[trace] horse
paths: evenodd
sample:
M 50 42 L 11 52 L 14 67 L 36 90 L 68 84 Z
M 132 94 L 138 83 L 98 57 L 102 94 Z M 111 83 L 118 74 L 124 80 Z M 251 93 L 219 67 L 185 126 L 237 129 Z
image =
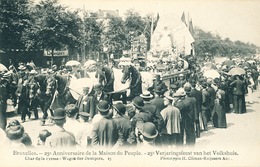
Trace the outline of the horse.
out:
M 122 84 L 126 83 L 126 81 L 130 79 L 131 80 L 130 85 L 130 94 L 127 98 L 127 100 L 131 101 L 134 97 L 139 96 L 142 92 L 142 77 L 140 72 L 132 65 L 125 65 L 122 71 L 123 75 L 121 81 Z
M 51 103 L 53 98 L 54 92 L 56 88 L 55 82 L 53 80 L 51 76 L 44 74 L 39 74 L 34 77 L 34 81 L 36 82 L 39 87 L 37 91 L 37 94 L 33 94 L 29 95 L 31 99 L 36 98 L 37 98 L 39 105 L 43 113 L 43 116 L 42 123 L 45 123 L 45 119 L 47 119 L 48 115 L 47 111 L 49 110 Z M 35 84 L 34 84 L 30 86 L 29 87 L 29 91 L 33 92 L 35 88 L 34 89 Z M 51 115 L 53 116 L 53 112 L 54 111 L 50 110 Z M 38 95 L 36 97 L 32 96 L 34 95 Z
M 49 109 L 54 110 L 58 108 L 64 108 L 69 104 L 75 104 L 77 100 L 72 95 L 69 88 L 70 80 L 70 76 L 68 75 L 59 75 L 55 74 L 57 75 L 51 75 L 51 77 L 47 80 L 49 84 L 50 88 L 51 86 L 53 91 L 54 89 L 54 93 L 52 90 L 53 96 L 52 102 Z M 45 92 L 48 92 L 48 88 L 47 91 Z
M 113 69 L 112 69 L 106 66 L 101 66 L 103 67 L 99 67 L 96 72 L 95 77 L 96 78 L 98 79 L 98 83 L 100 83 L 103 87 L 102 92 L 101 99 L 106 100 L 111 104 L 112 104 L 112 99 L 115 100 L 122 100 L 123 103 L 126 104 L 126 100 L 127 84 L 123 85 L 122 84 L 118 79 L 121 74 L 122 73 L 117 71 L 119 70 Z M 116 72 L 116 78 L 115 76 L 114 72 L 115 74 Z

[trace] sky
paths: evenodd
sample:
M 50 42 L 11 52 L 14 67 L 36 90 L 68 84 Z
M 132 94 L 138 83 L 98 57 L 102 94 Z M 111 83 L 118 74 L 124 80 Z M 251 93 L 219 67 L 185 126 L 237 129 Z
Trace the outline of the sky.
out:
M 59 3 L 68 6 L 71 10 L 78 9 L 83 9 L 83 6 L 85 6 L 85 10 L 96 10 L 100 9 L 109 10 L 119 10 L 119 14 L 124 14 L 126 10 L 133 8 L 134 9 L 139 12 L 143 15 L 150 13 L 155 13 L 159 12 L 161 18 L 164 17 L 170 18 L 172 15 L 176 15 L 181 18 L 182 13 L 185 12 L 187 18 L 191 18 L 194 26 L 198 26 L 204 30 L 216 34 L 220 35 L 223 39 L 228 37 L 233 41 L 239 40 L 243 42 L 247 42 L 257 44 L 255 45 L 260 46 L 260 0 L 192 0 L 123 0 L 58 0 Z M 34 0 L 37 2 L 38 0 Z

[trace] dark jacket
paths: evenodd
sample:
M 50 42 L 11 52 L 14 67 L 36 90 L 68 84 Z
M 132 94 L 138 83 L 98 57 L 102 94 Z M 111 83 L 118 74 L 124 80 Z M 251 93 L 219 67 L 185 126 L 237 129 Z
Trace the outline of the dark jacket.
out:
M 150 104 L 155 105 L 158 109 L 160 112 L 166 107 L 164 104 L 164 99 L 161 97 L 158 96 L 156 97 L 150 101 Z
M 193 90 L 192 88 L 190 95 L 191 97 L 195 97 L 196 101 L 196 104 L 198 113 L 202 112 L 201 111 L 202 105 L 202 92 L 194 88 Z
M 152 121 L 155 125 L 158 131 L 161 132 L 164 124 L 164 121 L 160 113 L 160 112 L 159 108 L 154 105 L 153 105 L 149 102 L 147 103 L 145 103 L 144 107 L 142 109 L 145 111 L 149 111 L 149 113 L 150 113 L 152 117 Z
M 96 146 L 102 146 L 111 147 L 115 145 L 118 141 L 119 146 L 123 144 L 123 136 L 122 129 L 117 125 L 115 120 L 109 117 L 103 117 L 102 119 L 93 125 L 93 139 L 92 137 L 93 145 Z

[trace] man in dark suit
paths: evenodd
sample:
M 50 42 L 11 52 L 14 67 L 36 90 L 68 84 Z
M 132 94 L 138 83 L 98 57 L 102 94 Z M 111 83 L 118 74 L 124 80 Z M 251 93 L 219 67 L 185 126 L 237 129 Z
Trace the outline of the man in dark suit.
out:
M 149 111 L 149 112 L 152 116 L 153 121 L 152 122 L 156 127 L 159 133 L 161 132 L 163 127 L 164 123 L 162 116 L 161 116 L 159 108 L 154 105 L 150 103 L 150 101 L 153 97 L 153 95 L 148 91 L 144 91 L 146 92 L 142 92 L 144 93 L 140 95 L 144 100 L 144 107 L 142 109 L 145 111 Z
M 153 85 L 152 86 L 148 88 L 148 92 L 149 91 L 153 94 L 154 94 L 153 89 L 154 91 L 154 88 L 158 86 L 159 87 L 161 87 L 162 94 L 164 94 L 168 89 L 164 81 L 162 80 L 160 75 L 158 73 L 155 77 L 154 82 L 153 80 Z
M 210 104 L 210 109 L 209 107 L 210 113 L 210 117 L 212 114 L 212 112 L 214 107 L 216 95 L 216 91 L 215 90 L 212 86 L 211 83 L 212 85 L 211 81 L 208 81 L 207 84 L 208 87 L 207 88 L 208 94 L 209 92 Z M 208 119 L 210 120 L 212 118 L 209 117 Z
M 127 145 L 127 140 L 129 136 L 131 129 L 131 124 L 129 116 L 125 115 L 126 110 L 126 106 L 122 103 L 120 102 L 116 104 L 113 107 L 115 111 L 114 115 L 114 119 L 118 127 L 119 126 L 121 130 L 122 128 L 123 138 L 124 145 Z
M 246 106 L 245 108 L 245 103 L 243 103 L 243 101 L 245 97 L 245 91 L 246 87 L 245 83 L 242 79 L 242 76 L 239 76 L 237 75 L 235 80 L 230 84 L 233 88 L 234 92 L 233 90 L 234 100 L 234 107 L 235 113 L 239 113 L 240 114 L 246 112 L 245 110 Z
M 196 137 L 199 138 L 200 136 L 200 124 L 199 120 L 201 119 L 199 119 L 201 116 L 202 100 L 202 92 L 196 89 L 196 81 L 192 80 L 191 83 L 191 90 L 190 95 L 191 97 L 195 97 L 196 100 L 197 112 L 195 116 L 196 119 L 197 117 L 196 121 L 195 125 L 196 124 L 195 128 L 196 126 Z
M 90 93 L 90 88 L 88 87 L 84 87 L 83 90 L 83 95 L 80 95 L 80 96 L 76 104 L 76 105 L 79 109 L 79 112 L 85 112 L 90 114 L 90 119 L 93 118 L 96 113 L 96 104 L 94 103 L 94 99 L 92 95 L 88 94 Z
M 155 105 L 158 109 L 160 112 L 166 107 L 164 104 L 164 102 L 163 95 L 162 95 L 164 92 L 160 86 L 158 86 L 153 90 L 154 92 L 154 97 L 150 102 L 150 104 Z
M 210 110 L 210 96 L 207 90 L 207 84 L 206 82 L 202 82 L 201 84 L 202 88 L 202 105 L 201 112 L 203 124 L 203 128 L 206 132 L 208 130 L 207 127 L 208 120 L 210 113 L 209 114 Z
M 187 95 L 183 101 L 185 102 L 188 107 L 188 111 L 185 115 L 186 118 L 184 124 L 184 129 L 186 133 L 186 145 L 190 145 L 190 146 L 194 145 L 196 140 L 195 133 L 195 128 L 194 124 L 198 119 L 197 115 L 197 111 L 196 98 L 191 96 L 190 94 L 192 89 L 190 85 L 188 84 L 184 86 L 184 91 L 185 89 L 186 95 Z
M 93 146 L 97 146 L 112 147 L 116 145 L 122 146 L 123 142 L 123 135 L 122 130 L 116 123 L 114 119 L 113 120 L 109 114 L 110 107 L 107 101 L 100 101 L 97 106 L 97 108 L 102 117 L 100 120 L 93 125 L 93 136 L 92 140 Z

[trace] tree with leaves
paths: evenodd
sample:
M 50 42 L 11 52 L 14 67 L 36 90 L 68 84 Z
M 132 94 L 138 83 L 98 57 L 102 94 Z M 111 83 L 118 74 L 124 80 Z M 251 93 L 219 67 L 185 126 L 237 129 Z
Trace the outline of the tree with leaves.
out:
M 33 16 L 33 20 L 31 26 L 26 29 L 23 34 L 23 39 L 26 44 L 26 48 L 39 48 L 43 49 L 52 50 L 52 56 L 55 49 L 61 49 L 65 47 L 80 47 L 81 40 L 81 36 L 80 29 L 82 23 L 77 11 L 73 12 L 68 11 L 67 8 L 59 4 L 58 4 L 57 0 L 44 0 L 35 6 L 31 11 L 31 15 Z
M 0 42 L 0 48 L 3 49 L 24 49 L 25 45 L 21 40 L 23 31 L 31 26 L 31 16 L 29 11 L 32 4 L 30 0 L 1 0 L 0 3 L 0 37 L 1 35 Z

